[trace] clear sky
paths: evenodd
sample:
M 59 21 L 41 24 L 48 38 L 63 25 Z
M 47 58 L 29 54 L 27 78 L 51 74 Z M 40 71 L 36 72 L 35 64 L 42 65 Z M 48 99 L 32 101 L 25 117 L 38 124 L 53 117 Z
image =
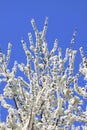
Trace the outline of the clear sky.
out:
M 27 45 L 29 45 L 27 33 L 31 31 L 34 35 L 31 25 L 30 21 L 33 17 L 35 19 L 37 26 L 39 30 L 42 30 L 46 16 L 48 16 L 49 20 L 47 35 L 46 34 L 49 50 L 51 50 L 52 49 L 53 43 L 56 37 L 59 41 L 59 46 L 62 47 L 63 52 L 65 52 L 65 50 L 70 44 L 70 40 L 71 40 L 74 29 L 75 28 L 79 29 L 78 30 L 77 35 L 75 41 L 74 49 L 80 50 L 79 49 L 79 47 L 82 46 L 86 54 L 87 50 L 87 0 L 7 0 L 9 1 L 4 0 L 0 0 L 0 47 L 4 53 L 6 53 L 8 42 L 11 42 L 12 44 L 12 49 L 10 67 L 14 66 L 13 65 L 13 61 L 18 59 L 19 63 L 20 63 L 24 61 L 25 60 L 25 56 L 23 51 L 22 48 L 21 42 L 20 42 L 23 37 L 26 42 L 27 42 Z M 75 65 L 76 65 L 76 69 L 78 69 L 78 66 L 77 65 L 80 59 L 79 52 L 77 54 L 76 60 L 77 58 Z M 3 115 L 3 119 L 5 118 Z M 0 90 L 1 92 L 2 90 L 2 89 Z M 82 86 L 82 81 L 81 84 Z M 2 87 L 1 85 L 0 88 Z
M 79 29 L 78 30 L 76 38 L 76 42 L 74 46 L 75 49 L 79 48 L 82 45 L 85 51 L 87 47 L 87 35 L 86 37 L 87 31 L 87 0 L 25 0 L 27 1 L 21 0 L 16 1 L 18 0 L 12 1 L 13 0 L 4 1 L 6 0 L 1 0 L 0 3 L 0 48 L 4 51 L 2 52 L 6 52 L 8 42 L 10 41 L 12 44 L 13 45 L 12 50 L 12 57 L 13 61 L 16 59 L 21 61 L 22 51 L 22 47 L 20 42 L 23 37 L 27 42 L 28 40 L 27 33 L 30 32 L 34 33 L 33 32 L 30 21 L 33 17 L 35 19 L 37 26 L 39 30 L 42 30 L 46 16 L 48 16 L 49 20 L 49 22 L 47 34 L 47 40 L 49 49 L 51 49 L 53 45 L 55 38 L 58 38 L 59 42 L 59 46 L 61 46 L 63 50 L 64 51 L 66 47 L 69 47 L 69 45 L 74 29 L 75 28 Z

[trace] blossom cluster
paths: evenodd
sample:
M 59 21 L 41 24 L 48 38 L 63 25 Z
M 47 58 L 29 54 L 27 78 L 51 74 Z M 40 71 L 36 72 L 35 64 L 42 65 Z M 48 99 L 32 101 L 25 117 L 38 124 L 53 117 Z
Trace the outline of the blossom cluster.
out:
M 0 53 L 0 83 L 5 81 L 6 85 L 5 84 L 3 92 L 4 93 L 0 94 L 0 98 L 1 106 L 2 106 L 8 110 L 8 114 L 6 118 L 6 122 L 0 122 L 0 130 L 67 130 L 71 128 L 71 130 L 78 130 L 82 127 L 83 130 L 87 130 L 87 106 L 85 111 L 83 111 L 81 106 L 84 104 L 84 100 L 83 100 L 79 97 L 81 96 L 86 99 L 87 99 L 87 85 L 86 83 L 84 87 L 79 86 L 78 84 L 78 80 L 81 75 L 84 75 L 84 80 L 87 81 L 87 59 L 85 55 L 84 54 L 82 46 L 80 49 L 80 53 L 82 58 L 81 64 L 80 62 L 78 73 L 74 75 L 74 64 L 76 53 L 77 51 L 72 49 L 72 45 L 73 45 L 76 34 L 76 29 L 74 32 L 71 40 L 70 47 L 66 49 L 65 57 L 63 59 L 62 55 L 62 51 L 60 47 L 58 47 L 58 42 L 57 38 L 54 42 L 53 50 L 49 51 L 47 45 L 46 39 L 45 37 L 48 25 L 48 18 L 46 17 L 45 23 L 42 31 L 40 33 L 38 30 L 35 23 L 34 19 L 31 20 L 31 22 L 35 35 L 36 40 L 34 44 L 33 38 L 31 33 L 28 33 L 29 41 L 30 45 L 28 49 L 26 42 L 22 39 L 21 41 L 26 57 L 26 64 L 23 63 L 19 64 L 16 60 L 12 69 L 13 70 L 9 70 L 8 67 L 9 62 L 10 58 L 12 44 L 10 42 L 8 45 L 7 55 L 5 55 L 1 50 Z M 16 77 L 17 69 L 18 69 L 23 72 L 28 79 L 29 82 L 25 81 L 22 76 L 20 76 Z M 81 126 L 74 126 L 74 121 L 80 122 L 84 122 L 85 124 Z M 6 99 L 11 99 L 13 100 L 15 105 L 11 105 L 6 102 Z M 66 62 L 67 63 L 67 67 L 65 67 Z

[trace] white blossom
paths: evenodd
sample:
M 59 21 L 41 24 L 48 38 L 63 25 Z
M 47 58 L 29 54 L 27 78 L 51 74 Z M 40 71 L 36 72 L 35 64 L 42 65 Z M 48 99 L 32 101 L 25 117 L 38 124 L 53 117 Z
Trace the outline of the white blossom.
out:
M 82 46 L 80 49 L 80 53 L 82 58 L 82 60 L 79 66 L 78 73 L 76 74 L 73 73 L 75 68 L 74 63 L 77 50 L 73 50 L 72 47 L 75 39 L 76 33 L 76 29 L 74 32 L 71 41 L 70 46 L 71 47 L 66 49 L 66 53 L 64 59 L 62 56 L 62 49 L 58 46 L 58 42 L 57 38 L 54 42 L 53 50 L 49 51 L 47 45 L 46 39 L 45 37 L 48 25 L 48 19 L 46 16 L 45 24 L 42 31 L 40 33 L 38 30 L 35 23 L 35 21 L 33 18 L 31 21 L 32 26 L 35 33 L 35 36 L 36 40 L 34 44 L 33 38 L 31 33 L 28 33 L 28 34 L 30 45 L 28 50 L 28 46 L 26 43 L 23 39 L 21 40 L 24 52 L 25 52 L 26 58 L 26 64 L 23 63 L 19 64 L 18 61 L 15 61 L 12 69 L 10 70 L 8 67 L 8 65 L 10 58 L 12 44 L 10 42 L 8 45 L 7 55 L 5 55 L 1 50 L 0 53 L 0 83 L 4 82 L 6 83 L 4 87 L 3 92 L 0 96 L 0 104 L 1 104 L 0 108 L 2 109 L 2 106 L 8 110 L 8 114 L 6 118 L 6 122 L 0 122 L 0 130 L 67 130 L 71 127 L 72 130 L 80 130 L 81 127 L 83 130 L 87 130 L 87 105 L 85 112 L 84 110 L 83 112 L 81 107 L 84 103 L 84 102 L 83 98 L 87 99 L 87 84 L 84 86 L 79 86 L 78 84 L 79 76 L 84 76 L 84 80 L 87 81 L 87 59 L 83 52 Z M 21 76 L 16 76 L 17 71 L 18 69 L 24 73 L 28 80 L 23 80 L 25 79 Z M 73 126 L 75 121 L 79 122 L 80 121 L 85 123 L 85 125 L 79 126 Z M 14 105 L 9 104 L 6 99 L 9 99 L 14 101 Z M 83 99 L 79 99 L 82 95 Z M 58 53 L 57 54 L 54 52 L 58 51 Z M 68 64 L 65 66 L 66 62 Z M 68 104 L 68 106 L 65 105 Z M 73 93 L 75 92 L 76 94 Z

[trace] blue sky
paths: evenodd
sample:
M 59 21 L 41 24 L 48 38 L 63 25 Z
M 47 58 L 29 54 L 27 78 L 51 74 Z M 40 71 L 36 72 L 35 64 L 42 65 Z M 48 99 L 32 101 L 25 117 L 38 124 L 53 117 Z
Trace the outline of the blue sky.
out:
M 73 32 L 76 27 L 78 29 L 77 34 L 75 41 L 74 48 L 75 49 L 79 50 L 79 47 L 82 46 L 86 54 L 87 50 L 87 0 L 12 0 L 4 1 L 6 0 L 0 0 L 0 47 L 4 53 L 6 53 L 8 42 L 11 42 L 12 44 L 11 63 L 10 61 L 9 67 L 11 68 L 13 65 L 14 60 L 18 60 L 19 63 L 24 62 L 25 58 L 24 51 L 23 53 L 21 42 L 20 42 L 23 37 L 26 42 L 27 42 L 27 45 L 29 45 L 27 33 L 30 32 L 32 32 L 34 37 L 34 33 L 33 30 L 31 26 L 30 20 L 33 18 L 35 19 L 36 23 L 37 26 L 39 30 L 42 30 L 46 16 L 48 16 L 49 20 L 48 29 L 46 37 L 47 39 L 49 51 L 50 49 L 51 51 L 55 38 L 58 38 L 59 42 L 59 45 L 62 49 L 64 54 L 66 48 L 69 47 Z M 76 71 L 78 68 L 78 63 L 81 59 L 78 52 L 76 57 L 76 61 L 75 66 L 76 64 Z M 82 86 L 83 85 L 81 81 L 80 80 Z
M 76 49 L 80 47 L 81 46 L 83 46 L 84 50 L 86 50 L 87 44 L 87 39 L 86 35 L 87 31 L 87 9 L 86 4 L 87 6 L 87 1 L 85 0 L 41 0 L 43 1 L 39 0 L 35 1 L 36 0 L 29 0 L 23 1 L 25 0 L 14 1 L 8 0 L 7 3 L 5 0 L 1 1 L 0 2 L 0 48 L 4 51 L 2 52 L 6 52 L 8 42 L 10 41 L 12 44 L 13 45 L 12 50 L 12 58 L 13 62 L 15 59 L 20 61 L 24 59 L 20 59 L 23 55 L 22 47 L 20 42 L 23 37 L 27 42 L 29 46 L 27 34 L 28 32 L 32 32 L 33 34 L 33 30 L 31 26 L 30 20 L 33 18 L 35 19 L 37 26 L 39 30 L 42 30 L 44 23 L 45 17 L 48 16 L 49 20 L 47 35 L 46 34 L 49 49 L 51 49 L 53 45 L 55 38 L 58 38 L 59 42 L 59 46 L 61 46 L 64 52 L 66 47 L 69 47 L 69 45 L 75 26 L 78 30 L 78 31 L 75 42 L 74 48 Z

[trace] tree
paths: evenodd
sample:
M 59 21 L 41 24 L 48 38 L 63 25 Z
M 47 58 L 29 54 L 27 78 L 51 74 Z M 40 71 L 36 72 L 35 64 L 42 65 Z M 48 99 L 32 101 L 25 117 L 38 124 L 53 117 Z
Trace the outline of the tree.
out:
M 87 59 L 84 54 L 83 51 L 82 47 L 80 48 L 80 52 L 82 59 L 81 64 L 80 62 L 78 73 L 76 74 L 73 73 L 74 69 L 74 64 L 75 56 L 77 51 L 72 49 L 72 48 L 76 34 L 76 28 L 73 34 L 71 42 L 70 47 L 66 49 L 66 53 L 64 58 L 62 58 L 62 53 L 61 48 L 58 47 L 58 40 L 56 39 L 54 43 L 53 49 L 49 52 L 48 48 L 47 47 L 47 43 L 45 37 L 47 29 L 48 22 L 48 18 L 46 18 L 44 27 L 42 31 L 43 32 L 39 32 L 36 26 L 34 19 L 30 20 L 35 33 L 36 39 L 36 44 L 34 44 L 33 40 L 32 35 L 30 32 L 28 35 L 30 44 L 30 48 L 28 49 L 26 44 L 24 40 L 21 40 L 26 56 L 26 64 L 22 63 L 20 64 L 16 61 L 15 60 L 14 65 L 11 72 L 8 68 L 8 64 L 10 59 L 11 48 L 12 46 L 10 42 L 8 45 L 7 55 L 5 55 L 1 50 L 0 53 L 0 82 L 6 82 L 6 85 L 5 85 L 3 94 L 0 94 L 0 98 L 1 106 L 2 106 L 7 109 L 9 114 L 8 115 L 6 119 L 6 122 L 0 122 L 0 130 L 63 130 L 67 130 L 70 128 L 73 130 L 79 130 L 81 126 L 75 127 L 73 123 L 76 121 L 86 122 L 84 126 L 82 126 L 83 130 L 87 130 L 87 107 L 85 112 L 83 111 L 82 110 L 81 106 L 84 102 L 84 101 L 80 99 L 78 95 L 80 95 L 84 98 L 87 98 L 87 85 L 83 86 L 85 87 L 80 87 L 78 84 L 78 80 L 81 75 L 84 75 L 84 80 L 87 80 Z M 21 76 L 16 77 L 15 75 L 17 71 L 17 69 L 20 69 L 27 77 L 29 82 L 25 81 Z M 6 100 L 7 98 L 13 100 L 15 105 L 13 106 L 7 103 Z M 68 62 L 67 67 L 65 67 L 65 62 Z M 58 54 L 54 54 L 57 50 L 58 48 Z M 68 106 L 66 107 L 67 102 Z M 74 93 L 74 92 L 78 94 L 74 94 Z

